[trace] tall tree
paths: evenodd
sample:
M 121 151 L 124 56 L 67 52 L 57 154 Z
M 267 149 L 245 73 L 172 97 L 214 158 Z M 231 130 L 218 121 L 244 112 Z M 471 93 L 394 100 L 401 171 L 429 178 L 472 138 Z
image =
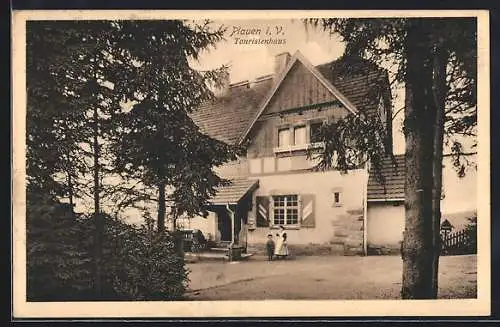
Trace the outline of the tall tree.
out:
M 70 87 L 70 81 L 77 85 L 79 82 L 73 79 L 72 72 L 79 68 L 72 54 L 75 49 L 74 44 L 76 32 L 75 27 L 64 23 L 58 23 L 59 28 L 45 22 L 28 22 L 27 27 L 27 173 L 27 184 L 29 192 L 48 195 L 55 197 L 69 197 L 72 202 L 78 182 L 76 176 L 85 169 L 84 165 L 77 159 L 82 153 L 78 143 L 83 141 L 88 136 L 82 129 L 82 124 L 85 120 L 85 112 L 81 109 L 82 99 L 77 96 Z M 83 47 L 79 52 L 86 51 Z
M 201 212 L 210 195 L 214 194 L 215 188 L 226 181 L 217 176 L 212 168 L 234 158 L 234 153 L 232 148 L 201 133 L 188 114 L 206 101 L 210 101 L 213 96 L 210 85 L 218 86 L 225 71 L 224 67 L 215 70 L 200 72 L 190 68 L 189 60 L 197 60 L 200 53 L 213 47 L 222 38 L 223 30 L 211 30 L 209 22 L 199 23 L 171 20 L 169 21 L 124 21 L 119 23 L 120 36 L 119 48 L 124 50 L 117 56 L 121 61 L 135 63 L 122 72 L 125 77 L 122 83 L 114 85 L 116 89 L 127 95 L 127 100 L 135 102 L 129 112 L 122 114 L 119 120 L 121 131 L 115 139 L 116 159 L 115 163 L 118 170 L 125 176 L 141 180 L 145 185 L 157 188 L 158 201 L 157 227 L 160 232 L 165 229 L 166 209 L 166 200 L 174 203 L 172 213 L 174 217 L 184 214 L 193 215 Z
M 103 227 L 101 213 L 102 181 L 105 163 L 102 145 L 107 136 L 110 118 L 115 112 L 120 110 L 119 100 L 123 97 L 112 90 L 112 84 L 119 75 L 112 73 L 123 68 L 120 63 L 113 61 L 110 55 L 113 48 L 114 30 L 111 23 L 106 21 L 50 22 L 29 22 L 27 37 L 28 51 L 28 186 L 37 194 L 51 194 L 56 197 L 68 197 L 71 204 L 76 197 L 84 198 L 89 194 L 93 201 L 93 218 L 95 222 L 94 245 L 94 281 L 96 293 L 101 294 L 101 243 Z M 89 173 L 93 176 L 90 182 L 87 177 Z
M 346 43 L 346 56 L 361 56 L 382 64 L 392 63 L 395 68 L 393 72 L 394 81 L 405 84 L 405 115 L 404 130 L 406 142 L 406 219 L 403 246 L 403 275 L 402 298 L 437 298 L 437 278 L 440 243 L 439 231 L 442 172 L 443 138 L 450 142 L 454 163 L 460 176 L 464 174 L 465 166 L 462 160 L 467 154 L 456 135 L 475 136 L 476 118 L 476 23 L 474 19 L 462 18 L 438 19 L 314 19 L 307 22 L 340 35 Z M 368 153 L 369 160 L 377 162 L 378 158 Z M 332 158 L 332 153 L 324 153 L 325 158 Z M 337 151 L 337 156 L 343 157 L 343 151 Z M 376 142 L 366 147 L 376 148 Z

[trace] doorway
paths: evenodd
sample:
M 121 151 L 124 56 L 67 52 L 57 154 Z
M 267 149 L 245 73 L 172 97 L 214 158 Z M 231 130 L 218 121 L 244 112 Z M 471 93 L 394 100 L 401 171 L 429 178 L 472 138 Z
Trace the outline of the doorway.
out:
M 221 237 L 221 241 L 226 241 L 230 242 L 232 240 L 231 227 L 231 219 L 227 210 L 223 209 L 217 212 L 218 222 L 218 228 L 220 232 Z

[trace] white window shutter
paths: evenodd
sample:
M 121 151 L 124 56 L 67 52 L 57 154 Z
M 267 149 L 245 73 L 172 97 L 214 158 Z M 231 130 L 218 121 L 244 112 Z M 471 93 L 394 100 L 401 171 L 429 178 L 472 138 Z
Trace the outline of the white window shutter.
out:
M 315 195 L 313 194 L 304 194 L 300 197 L 301 201 L 300 210 L 301 222 L 301 226 L 304 227 L 315 227 Z
M 256 226 L 259 227 L 269 227 L 270 221 L 270 204 L 269 197 L 265 196 L 257 196 L 256 199 Z

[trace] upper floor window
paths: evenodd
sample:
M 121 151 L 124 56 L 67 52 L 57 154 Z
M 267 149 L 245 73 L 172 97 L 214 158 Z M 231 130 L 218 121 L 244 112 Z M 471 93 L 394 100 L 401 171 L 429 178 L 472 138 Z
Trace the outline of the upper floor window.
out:
M 283 128 L 285 129 L 280 129 L 278 132 L 278 147 L 283 148 L 281 147 L 286 147 L 290 145 L 290 129 L 288 128 Z
M 322 124 L 322 122 L 317 122 L 319 123 L 312 123 L 310 126 L 310 143 L 314 143 L 321 142 L 320 131 Z
M 299 125 L 278 128 L 277 139 L 277 145 L 274 149 L 274 152 L 289 152 L 306 150 L 311 145 L 318 146 L 322 141 L 319 136 L 319 129 L 321 128 L 322 122 L 315 122 L 307 121 Z
M 294 128 L 294 145 L 303 145 L 307 144 L 306 130 L 306 126 L 298 126 Z

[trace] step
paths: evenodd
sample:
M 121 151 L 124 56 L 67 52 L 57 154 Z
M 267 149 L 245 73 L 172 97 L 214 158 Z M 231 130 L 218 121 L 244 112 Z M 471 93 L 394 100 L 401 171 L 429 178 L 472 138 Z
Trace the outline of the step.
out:
M 185 253 L 185 259 L 187 262 L 208 261 L 214 261 L 212 260 L 221 261 L 226 261 L 228 260 L 228 256 L 229 255 L 218 252 L 203 252 L 199 253 L 195 253 L 197 254 L 189 253 Z M 254 255 L 253 253 L 245 253 L 241 255 L 242 260 L 248 259 L 250 257 Z
M 228 248 L 218 247 L 213 247 L 208 249 L 210 250 L 208 251 L 221 252 L 227 252 L 228 250 Z
M 230 246 L 231 242 L 226 242 L 222 241 L 224 242 L 219 242 L 216 244 L 215 245 L 213 248 L 228 248 Z

